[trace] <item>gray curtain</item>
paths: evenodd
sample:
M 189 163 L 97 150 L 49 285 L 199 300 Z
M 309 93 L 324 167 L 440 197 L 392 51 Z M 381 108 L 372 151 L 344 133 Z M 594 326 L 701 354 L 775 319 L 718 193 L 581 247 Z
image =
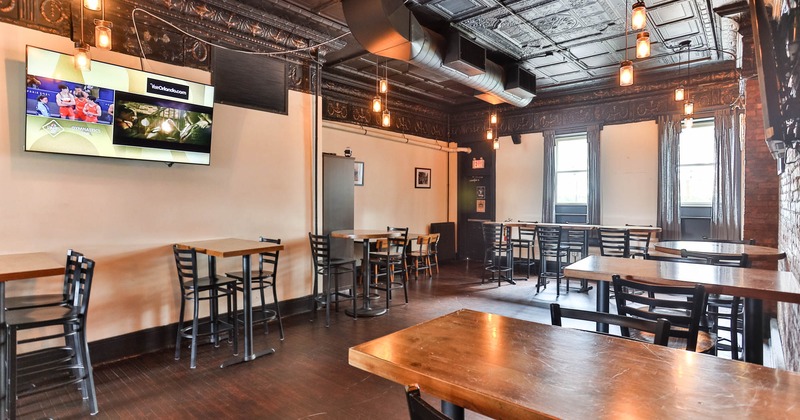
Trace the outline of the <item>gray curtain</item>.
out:
M 588 224 L 600 224 L 601 218 L 601 201 L 600 158 L 600 127 L 596 125 L 587 127 L 588 155 L 588 180 L 587 184 L 588 188 L 588 220 Z
M 679 139 L 681 128 L 680 116 L 660 116 L 657 121 L 658 125 L 658 159 L 659 163 L 658 212 L 658 226 L 662 228 L 661 239 L 665 240 L 680 239 L 681 234 L 679 209 L 680 205 L 679 160 Z
M 714 190 L 712 205 L 711 237 L 721 239 L 732 239 L 739 240 L 741 235 L 741 153 L 734 123 L 735 114 L 728 109 L 715 111 L 714 118 L 716 163 L 715 167 Z
M 555 203 L 556 199 L 555 194 L 556 179 L 555 172 L 555 131 L 548 130 L 543 132 L 544 140 L 544 153 L 543 176 L 543 198 L 542 221 L 546 223 L 551 223 L 555 222 Z

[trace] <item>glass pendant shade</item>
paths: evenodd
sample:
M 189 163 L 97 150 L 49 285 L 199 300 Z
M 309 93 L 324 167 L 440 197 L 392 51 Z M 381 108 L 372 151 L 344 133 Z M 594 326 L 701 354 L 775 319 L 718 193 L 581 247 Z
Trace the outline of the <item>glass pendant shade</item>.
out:
M 486 132 L 486 139 L 489 140 L 493 140 L 494 138 L 494 133 L 492 128 L 488 128 Z
M 111 30 L 112 24 L 110 21 L 95 19 L 95 47 L 100 49 L 107 50 L 111 50 L 112 46 L 112 34 Z
M 684 104 L 684 114 L 688 116 L 693 114 L 694 107 L 693 102 L 689 101 L 686 101 Z
M 683 120 L 684 125 L 684 129 L 691 129 L 693 126 L 693 118 L 687 118 Z
M 388 80 L 386 79 L 381 79 L 379 82 L 379 92 L 382 94 L 386 93 L 388 90 Z
M 89 46 L 81 42 L 75 42 L 75 50 L 73 56 L 74 67 L 78 70 L 91 70 L 91 58 Z
M 382 109 L 382 105 L 380 97 L 377 96 L 373 98 L 372 103 L 372 108 L 373 112 L 380 112 Z
M 679 86 L 681 87 L 676 88 L 674 92 L 674 100 L 677 101 L 683 101 L 685 98 L 685 90 L 683 86 Z
M 643 29 L 646 25 L 646 8 L 643 2 L 639 1 L 641 2 L 634 3 L 632 7 L 631 22 L 631 29 L 635 30 L 639 30 Z
M 620 74 L 619 85 L 622 86 L 629 86 L 633 85 L 634 79 L 634 72 L 632 62 L 628 60 L 621 62 L 620 70 Z
M 391 118 L 390 113 L 388 110 L 384 110 L 382 114 L 382 118 L 381 122 L 383 127 L 389 127 L 391 124 Z
M 498 117 L 496 113 L 492 113 L 490 116 L 490 123 L 494 125 L 496 125 L 498 121 Z
M 494 150 L 498 150 L 500 147 L 500 145 L 499 140 L 494 140 L 493 144 L 493 148 Z
M 83 7 L 87 9 L 87 10 L 96 11 L 100 11 L 102 8 L 102 0 L 83 0 Z
M 650 56 L 650 43 L 649 32 L 644 32 L 638 33 L 636 44 L 636 58 L 646 58 Z

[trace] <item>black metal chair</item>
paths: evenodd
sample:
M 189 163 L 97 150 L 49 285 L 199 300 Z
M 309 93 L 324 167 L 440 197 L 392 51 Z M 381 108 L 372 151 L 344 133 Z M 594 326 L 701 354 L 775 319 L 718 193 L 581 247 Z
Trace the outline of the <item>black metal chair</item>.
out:
M 708 296 L 704 322 L 717 337 L 717 351 L 730 351 L 732 360 L 739 360 L 740 345 L 739 335 L 743 333 L 744 317 L 744 309 L 741 297 L 716 294 L 709 294 Z M 706 264 L 747 268 L 751 263 L 747 254 L 735 255 L 712 255 L 689 251 L 684 249 L 680 251 L 682 258 L 699 261 Z M 724 338 L 719 335 L 720 330 L 729 333 L 729 338 Z M 746 244 L 754 244 L 755 240 L 749 240 Z M 726 320 L 728 325 L 722 325 L 721 320 Z
M 655 321 L 662 317 L 671 323 L 669 347 L 708 353 L 713 353 L 715 349 L 715 338 L 707 332 L 700 329 L 700 324 L 706 301 L 706 296 L 704 286 L 700 284 L 691 287 L 658 285 L 633 279 L 622 279 L 619 275 L 612 276 L 618 314 Z M 622 334 L 627 337 L 632 337 L 630 329 L 622 327 Z M 650 340 L 644 334 L 641 338 Z
M 5 333 L 5 341 L 8 372 L 8 385 L 4 393 L 9 409 L 8 416 L 12 419 L 16 417 L 16 404 L 19 397 L 80 383 L 82 399 L 88 400 L 90 412 L 93 416 L 99 411 L 86 332 L 88 309 L 95 264 L 93 260 L 79 256 L 72 271 L 72 282 L 73 290 L 70 302 L 57 306 L 47 306 L 14 310 L 6 312 Z M 65 344 L 47 347 L 27 353 L 17 354 L 18 345 L 35 342 L 49 342 L 63 337 Z M 49 327 L 61 327 L 62 331 L 54 334 Z M 18 339 L 18 333 L 23 330 L 27 332 L 23 339 Z
M 330 306 L 335 303 L 338 312 L 339 297 L 352 301 L 353 316 L 357 317 L 356 306 L 357 297 L 356 288 L 356 261 L 352 258 L 332 258 L 331 253 L 331 246 L 330 235 L 315 235 L 309 232 L 309 238 L 314 268 L 314 277 L 312 295 L 312 312 L 315 317 L 318 304 L 324 306 L 326 311 L 326 327 L 330 326 Z M 340 285 L 339 281 L 340 275 L 351 275 L 351 283 Z M 322 276 L 322 293 L 319 292 L 319 276 Z
M 251 270 L 251 291 L 259 291 L 261 306 L 261 318 L 254 318 L 253 323 L 264 323 L 265 329 L 265 334 L 269 332 L 268 327 L 268 323 L 273 320 L 277 321 L 279 327 L 280 339 L 284 340 L 284 332 L 277 293 L 276 278 L 277 274 L 280 251 L 268 252 L 259 254 L 259 264 L 257 270 Z M 236 280 L 236 286 L 237 291 L 244 291 L 244 273 L 241 271 L 227 272 L 226 276 Z M 266 306 L 265 291 L 268 288 L 272 290 L 274 309 L 270 309 Z M 281 243 L 281 239 L 272 239 L 264 237 L 260 237 L 260 242 L 270 243 L 278 245 Z
M 557 295 L 560 295 L 560 284 L 562 277 L 566 280 L 567 291 L 569 291 L 569 279 L 563 276 L 563 268 L 566 264 L 568 259 L 569 247 L 562 244 L 562 230 L 561 226 L 540 225 L 537 228 L 537 238 L 539 245 L 539 256 L 540 254 L 539 269 L 540 272 L 537 284 L 537 293 L 539 293 L 541 287 L 547 288 L 547 278 L 555 278 L 557 283 Z
M 652 342 L 658 345 L 667 346 L 670 334 L 670 322 L 663 318 L 654 321 L 649 319 L 637 318 L 621 315 L 607 313 L 565 308 L 556 303 L 550 303 L 551 324 L 555 326 L 562 326 L 562 319 L 573 319 L 583 321 L 613 325 L 622 328 L 632 329 L 652 334 L 654 338 Z M 634 339 L 630 337 L 623 337 L 625 338 Z M 597 332 L 593 330 L 586 331 Z
M 652 227 L 652 225 L 641 225 L 625 224 L 626 227 L 630 227 L 629 232 L 629 252 L 631 257 L 634 258 L 638 257 L 645 258 L 649 253 L 649 247 L 651 239 L 651 231 L 647 230 L 636 230 L 636 227 Z
M 181 302 L 176 341 L 175 360 L 180 360 L 181 348 L 181 342 L 183 338 L 190 339 L 190 369 L 196 368 L 196 362 L 198 337 L 205 336 L 210 336 L 215 346 L 219 346 L 219 333 L 227 331 L 233 339 L 234 354 L 238 354 L 238 331 L 236 317 L 237 310 L 236 287 L 236 280 L 222 276 L 214 277 L 209 276 L 203 277 L 198 277 L 197 251 L 192 248 L 186 248 L 176 244 L 173 248 L 181 294 Z M 219 298 L 227 298 L 228 312 L 227 322 L 223 323 L 219 319 L 218 302 Z M 200 301 L 208 301 L 211 316 L 207 322 L 200 323 Z M 186 327 L 184 318 L 187 301 L 192 303 L 192 324 Z
M 497 280 L 499 287 L 503 280 L 512 281 L 513 263 L 512 249 L 509 232 L 507 227 L 500 223 L 484 223 L 482 227 L 484 247 L 484 270 L 481 281 L 482 285 L 487 280 L 492 281 Z M 490 275 L 489 279 L 485 278 L 487 273 Z
M 624 258 L 630 258 L 630 232 L 626 229 L 602 228 L 598 229 L 601 256 L 606 256 Z
M 402 289 L 404 293 L 405 303 L 408 303 L 408 298 L 407 283 L 408 279 L 407 262 L 407 252 L 408 228 L 386 228 L 390 231 L 402 232 L 400 237 L 379 239 L 375 242 L 376 250 L 370 253 L 371 257 L 371 262 L 375 270 L 375 284 L 371 287 L 386 292 L 386 308 L 389 309 L 389 304 L 392 299 L 392 290 L 397 289 Z
M 70 249 L 67 252 L 63 285 L 63 289 L 61 294 L 50 294 L 28 295 L 9 297 L 5 298 L 5 310 L 11 310 L 33 308 L 39 307 L 67 305 L 71 303 L 74 292 L 75 271 L 79 257 L 83 256 L 83 254 Z
M 533 273 L 538 273 L 535 251 L 536 229 L 535 227 L 517 227 L 517 238 L 511 238 L 511 245 L 515 251 L 517 250 L 518 257 L 515 257 L 515 264 L 523 264 L 526 268 L 526 278 L 530 278 L 531 274 L 531 267 L 534 267 Z
M 412 420 L 450 420 L 450 418 L 422 399 L 418 385 L 413 384 L 405 387 L 406 391 L 406 395 L 410 418 Z

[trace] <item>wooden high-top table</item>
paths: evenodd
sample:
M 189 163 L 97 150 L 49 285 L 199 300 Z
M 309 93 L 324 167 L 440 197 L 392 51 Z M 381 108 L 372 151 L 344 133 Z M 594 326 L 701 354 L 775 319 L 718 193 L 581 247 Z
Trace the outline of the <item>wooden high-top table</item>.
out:
M 775 262 L 786 258 L 786 254 L 775 248 L 745 244 L 737 244 L 708 241 L 663 241 L 652 244 L 655 250 L 666 253 L 680 255 L 683 248 L 689 251 L 703 253 L 715 256 L 738 256 L 744 253 L 747 254 L 750 261 L 766 261 Z
M 632 341 L 621 338 L 553 326 L 464 309 L 350 348 L 349 361 L 351 365 L 402 385 L 419 384 L 421 391 L 456 405 L 444 404 L 444 411 L 461 407 L 495 418 L 520 419 L 543 418 L 595 419 L 644 418 L 800 418 L 800 405 L 795 401 L 800 393 L 800 375 L 794 373 L 688 351 Z
M 5 325 L 5 282 L 27 279 L 60 275 L 65 275 L 65 259 L 60 259 L 50 253 L 24 253 L 22 254 L 14 254 L 0 255 L 0 326 Z M 0 417 L 5 419 L 9 402 L 7 397 L 6 354 L 5 331 L 0 336 L 0 381 L 3 392 L 3 403 L 0 409 Z
M 765 299 L 800 304 L 800 286 L 791 272 L 770 270 L 648 260 L 595 256 L 590 256 L 564 268 L 565 275 L 590 279 L 599 281 L 597 297 L 597 311 L 609 312 L 609 283 L 615 273 L 623 278 L 645 280 L 661 284 L 686 285 L 703 284 L 707 293 L 725 294 L 743 297 L 745 301 L 744 332 L 744 360 L 754 363 L 763 364 L 763 333 L 762 322 L 763 314 L 761 301 Z
M 393 238 L 402 236 L 402 232 L 397 231 L 377 230 L 338 230 L 331 232 L 331 237 L 336 238 L 358 240 L 363 241 L 362 273 L 364 281 L 363 287 L 364 291 L 363 306 L 356 310 L 356 314 L 352 314 L 352 311 L 348 309 L 345 312 L 351 315 L 374 317 L 383 315 L 387 313 L 386 308 L 372 308 L 370 304 L 370 283 L 371 271 L 369 268 L 370 254 L 369 243 L 371 239 L 389 238 Z
M 284 246 L 266 242 L 233 238 L 218 239 L 179 243 L 178 245 L 195 249 L 198 252 L 208 255 L 209 273 L 209 278 L 216 278 L 216 257 L 224 258 L 242 256 L 242 269 L 244 280 L 243 288 L 244 310 L 244 356 L 232 358 L 223 362 L 220 367 L 225 367 L 231 365 L 250 361 L 264 355 L 272 354 L 276 350 L 272 348 L 256 353 L 253 344 L 252 302 L 251 297 L 251 287 L 252 283 L 251 272 L 251 255 L 266 252 L 272 252 L 284 250 Z

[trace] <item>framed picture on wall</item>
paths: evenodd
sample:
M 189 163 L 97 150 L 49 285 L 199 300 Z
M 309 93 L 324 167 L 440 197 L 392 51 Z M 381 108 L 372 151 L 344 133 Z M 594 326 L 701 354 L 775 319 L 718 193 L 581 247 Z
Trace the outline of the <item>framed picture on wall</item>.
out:
M 415 188 L 424 188 L 431 189 L 431 168 L 415 168 Z
M 354 161 L 354 186 L 364 186 L 364 162 Z

